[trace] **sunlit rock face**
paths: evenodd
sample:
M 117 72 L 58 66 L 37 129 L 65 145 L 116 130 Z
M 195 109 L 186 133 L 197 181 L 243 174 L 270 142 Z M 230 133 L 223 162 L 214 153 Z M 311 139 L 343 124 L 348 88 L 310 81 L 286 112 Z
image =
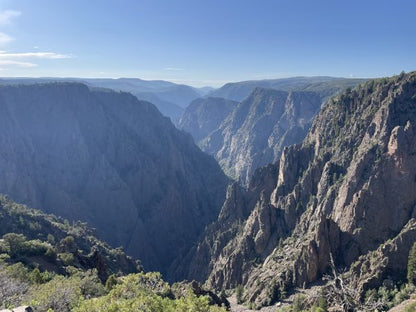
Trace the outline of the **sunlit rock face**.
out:
M 245 300 L 252 301 L 258 306 L 270 304 L 281 293 L 307 286 L 321 278 L 329 270 L 331 254 L 337 267 L 349 269 L 358 290 L 364 291 L 370 287 L 379 287 L 384 279 L 398 280 L 405 278 L 408 252 L 416 238 L 415 222 L 416 194 L 416 133 L 414 129 L 416 122 L 416 72 L 391 78 L 371 81 L 331 99 L 318 115 L 302 143 L 284 149 L 278 163 L 258 170 L 246 191 L 239 188 L 230 189 L 218 220 L 209 227 L 200 243 L 193 250 L 189 276 L 198 277 L 197 268 L 204 264 L 208 269 L 199 278 L 215 289 L 233 288 L 242 283 L 245 289 Z

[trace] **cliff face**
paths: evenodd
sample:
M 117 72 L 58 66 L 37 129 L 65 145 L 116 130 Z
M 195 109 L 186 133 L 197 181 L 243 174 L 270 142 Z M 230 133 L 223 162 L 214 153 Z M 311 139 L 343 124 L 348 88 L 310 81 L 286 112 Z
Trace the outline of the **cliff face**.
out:
M 310 126 L 313 118 L 319 110 L 323 99 L 317 92 L 288 92 L 257 88 L 247 98 L 237 105 L 217 129 L 199 143 L 203 150 L 214 155 L 225 172 L 230 176 L 247 186 L 255 170 L 269 163 L 275 162 L 279 158 L 284 146 L 301 142 Z
M 278 160 L 284 147 L 302 142 L 314 118 L 328 97 L 335 94 L 348 87 L 356 84 L 361 80 L 336 79 L 328 77 L 315 77 L 315 79 L 309 78 L 298 78 L 278 80 L 239 83 L 227 85 L 218 90 L 237 92 L 251 90 L 253 91 L 239 103 L 216 97 L 195 100 L 185 111 L 177 127 L 190 133 L 202 150 L 214 156 L 226 173 L 246 188 L 256 169 Z M 273 89 L 256 87 L 256 82 L 261 86 L 268 86 Z M 282 88 L 282 90 L 276 90 L 272 88 Z
M 152 104 L 138 100 L 130 94 L 89 90 L 85 85 L 74 83 L 56 83 L 52 84 L 0 87 L 0 192 L 10 195 L 13 199 L 69 219 L 86 221 L 95 228 L 100 236 L 114 246 L 122 245 L 128 253 L 141 259 L 146 269 L 156 269 L 169 274 L 173 260 L 187 251 L 207 224 L 214 220 L 224 199 L 227 180 L 213 158 L 204 154 L 193 143 L 191 137 L 177 130 L 168 119 L 163 117 Z
M 415 240 L 414 220 L 416 204 L 416 133 L 414 129 L 416 122 L 416 73 L 410 73 L 391 78 L 368 82 L 331 100 L 318 115 L 302 144 L 285 148 L 277 165 L 264 168 L 257 172 L 242 200 L 248 217 L 237 217 L 233 224 L 238 227 L 228 238 L 220 233 L 227 233 L 230 226 L 223 226 L 221 219 L 209 227 L 218 227 L 214 237 L 209 231 L 196 249 L 191 268 L 197 266 L 201 254 L 205 252 L 210 271 L 199 279 L 207 279 L 207 284 L 218 289 L 235 287 L 242 283 L 246 289 L 245 298 L 259 305 L 265 305 L 279 299 L 280 294 L 316 281 L 327 271 L 332 253 L 336 266 L 350 268 L 360 289 L 377 286 L 386 278 L 399 279 L 401 274 L 389 276 L 393 272 L 404 271 L 411 242 Z M 229 191 L 220 216 L 233 208 L 235 201 Z M 206 248 L 204 242 L 211 239 L 221 246 L 219 250 Z M 374 266 L 374 259 L 380 259 L 380 263 Z
M 234 101 L 221 98 L 215 98 L 209 97 L 207 98 L 200 98 L 193 101 L 190 104 L 185 110 L 178 123 L 178 128 L 188 132 L 192 135 L 196 143 L 198 143 L 212 132 L 217 130 L 226 117 L 231 113 L 238 103 Z

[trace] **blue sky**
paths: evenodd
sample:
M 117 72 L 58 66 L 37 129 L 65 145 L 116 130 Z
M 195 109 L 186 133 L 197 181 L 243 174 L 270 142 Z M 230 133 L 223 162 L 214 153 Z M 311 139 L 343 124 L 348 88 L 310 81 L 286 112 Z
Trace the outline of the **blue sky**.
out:
M 256 79 L 320 75 L 351 77 L 375 77 L 392 75 L 405 71 L 416 70 L 416 0 L 351 0 L 347 1 L 329 0 L 262 0 L 253 1 L 235 0 L 138 0 L 134 1 L 116 0 L 0 0 L 0 76 L 59 77 L 133 77 L 145 79 L 161 79 L 198 86 L 210 85 L 219 86 L 226 82 Z

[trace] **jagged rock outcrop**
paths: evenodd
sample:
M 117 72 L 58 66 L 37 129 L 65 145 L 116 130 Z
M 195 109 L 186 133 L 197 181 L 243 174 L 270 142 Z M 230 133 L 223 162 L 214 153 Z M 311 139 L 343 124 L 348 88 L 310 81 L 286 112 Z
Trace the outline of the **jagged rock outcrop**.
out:
M 362 256 L 355 262 L 351 266 L 349 271 L 345 273 L 346 277 L 352 280 L 352 285 L 362 293 L 369 289 L 375 288 L 387 283 L 385 281 L 400 281 L 406 279 L 406 269 L 408 260 L 407 256 L 411 248 L 416 241 L 416 219 L 412 218 L 397 236 L 385 242 L 376 250 L 372 251 L 367 254 Z
M 271 164 L 266 167 L 261 168 L 257 170 L 251 182 L 249 189 L 247 191 L 236 183 L 229 185 L 225 201 L 217 221 L 212 224 L 205 230 L 203 238 L 196 247 L 191 250 L 179 267 L 184 268 L 186 273 L 180 273 L 190 280 L 194 279 L 203 282 L 214 268 L 225 264 L 218 260 L 224 252 L 224 248 L 227 248 L 231 254 L 234 248 L 238 249 L 235 245 L 240 242 L 233 242 L 229 244 L 237 235 L 243 231 L 244 223 L 250 214 L 252 208 L 255 204 L 261 193 L 266 197 L 270 195 L 274 187 L 275 178 L 278 168 Z M 222 274 L 230 273 L 239 276 L 241 269 L 238 270 L 234 265 L 230 270 L 223 270 Z M 245 265 L 241 261 L 240 266 Z M 247 259 L 251 258 L 247 255 Z
M 71 220 L 81 220 L 96 228 L 99 235 L 113 246 L 123 246 L 127 253 L 139 258 L 147 269 L 155 269 L 169 274 L 171 265 L 176 258 L 185 254 L 206 226 L 216 218 L 223 202 L 228 181 L 213 158 L 201 152 L 190 136 L 177 130 L 169 120 L 161 115 L 152 104 L 138 100 L 130 94 L 107 91 L 91 91 L 87 86 L 77 83 L 54 83 L 40 85 L 0 86 L 0 192 L 7 194 L 15 200 Z
M 404 271 L 408 252 L 414 237 L 414 222 L 416 203 L 416 136 L 413 128 L 416 123 L 416 72 L 386 79 L 370 81 L 331 100 L 318 115 L 302 144 L 285 148 L 273 176 L 274 185 L 271 191 L 269 186 L 261 191 L 261 183 L 256 184 L 257 191 L 247 198 L 245 203 L 250 214 L 233 237 L 223 244 L 222 250 L 210 254 L 211 269 L 207 277 L 207 284 L 218 289 L 235 287 L 242 283 L 245 288 L 245 299 L 253 302 L 257 305 L 266 305 L 278 300 L 281 294 L 317 281 L 329 268 L 331 253 L 337 267 L 350 267 L 353 272 L 361 271 L 357 284 L 362 289 L 379 285 L 383 278 L 401 279 L 399 275 L 388 277 L 391 272 Z M 370 257 L 373 252 L 381 261 L 376 267 L 366 270 L 361 269 L 366 260 L 359 256 Z M 198 251 L 193 259 L 198 260 Z M 208 237 L 216 238 L 208 233 Z
M 319 110 L 323 99 L 317 92 L 288 92 L 257 88 L 246 99 L 239 103 L 217 129 L 199 143 L 203 150 L 215 156 L 221 166 L 227 174 L 247 186 L 254 172 L 258 168 L 277 161 L 284 147 L 292 144 L 301 142 L 308 130 L 314 117 Z
M 315 116 L 325 101 L 331 96 L 347 88 L 355 85 L 364 80 L 326 77 L 298 77 L 286 79 L 250 81 L 227 84 L 211 93 L 225 98 L 215 97 L 195 100 L 185 111 L 178 126 L 192 135 L 203 151 L 215 156 L 225 172 L 246 187 L 256 169 L 278 160 L 284 147 L 301 142 L 305 136 Z M 240 101 L 240 103 L 228 102 L 224 99 L 231 99 Z

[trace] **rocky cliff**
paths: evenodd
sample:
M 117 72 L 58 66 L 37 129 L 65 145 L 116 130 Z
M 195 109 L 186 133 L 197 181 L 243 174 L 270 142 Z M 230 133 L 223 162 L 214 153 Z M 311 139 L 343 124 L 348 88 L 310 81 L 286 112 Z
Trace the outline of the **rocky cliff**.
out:
M 284 146 L 301 142 L 308 130 L 314 117 L 320 109 L 323 99 L 317 92 L 288 92 L 257 88 L 244 100 L 238 104 L 219 126 L 199 143 L 203 150 L 215 156 L 223 169 L 227 174 L 247 186 L 255 170 L 269 163 L 277 161 Z
M 241 283 L 245 290 L 245 299 L 259 306 L 270 304 L 297 287 L 305 287 L 318 280 L 328 271 L 331 254 L 337 267 L 348 267 L 354 278 L 356 287 L 362 290 L 379 286 L 386 277 L 397 281 L 403 278 L 409 248 L 416 239 L 414 220 L 416 204 L 416 133 L 414 129 L 416 122 L 416 72 L 387 79 L 370 81 L 329 101 L 317 116 L 306 137 L 301 144 L 285 148 L 278 163 L 257 171 L 247 191 L 229 190 L 218 221 L 209 227 L 204 238 L 193 251 L 189 276 L 207 279 L 207 284 L 218 289 L 235 287 Z M 202 263 L 210 269 L 198 275 L 197 268 Z M 231 225 L 223 221 L 226 215 L 231 215 Z
M 169 120 L 161 115 L 151 103 L 136 100 L 131 94 L 101 91 L 91 91 L 87 86 L 77 83 L 50 83 L 52 84 L 6 86 L 0 86 L 0 192 L 7 194 L 15 200 L 71 220 L 81 220 L 96 228 L 99 236 L 114 246 L 123 246 L 127 253 L 140 258 L 145 268 L 169 273 L 172 261 L 187 251 L 206 226 L 216 218 L 224 198 L 227 180 L 213 158 L 201 152 L 189 136 L 177 130 Z
M 209 98 L 200 98 L 193 101 L 191 103 L 185 110 L 180 119 L 178 124 L 178 128 L 190 133 L 193 137 L 196 143 L 198 143 L 214 131 L 218 129 L 224 120 L 233 110 L 237 106 L 238 102 L 221 98 L 207 97 Z
M 239 104 L 219 97 L 212 97 L 195 100 L 184 112 L 177 127 L 190 133 L 202 150 L 214 156 L 227 174 L 246 188 L 255 170 L 267 164 L 276 162 L 285 146 L 300 143 L 306 135 L 314 117 L 328 98 L 351 86 L 363 81 L 358 79 L 346 79 L 327 77 L 299 77 L 295 78 L 271 80 L 250 81 L 228 84 L 212 93 L 239 100 Z

